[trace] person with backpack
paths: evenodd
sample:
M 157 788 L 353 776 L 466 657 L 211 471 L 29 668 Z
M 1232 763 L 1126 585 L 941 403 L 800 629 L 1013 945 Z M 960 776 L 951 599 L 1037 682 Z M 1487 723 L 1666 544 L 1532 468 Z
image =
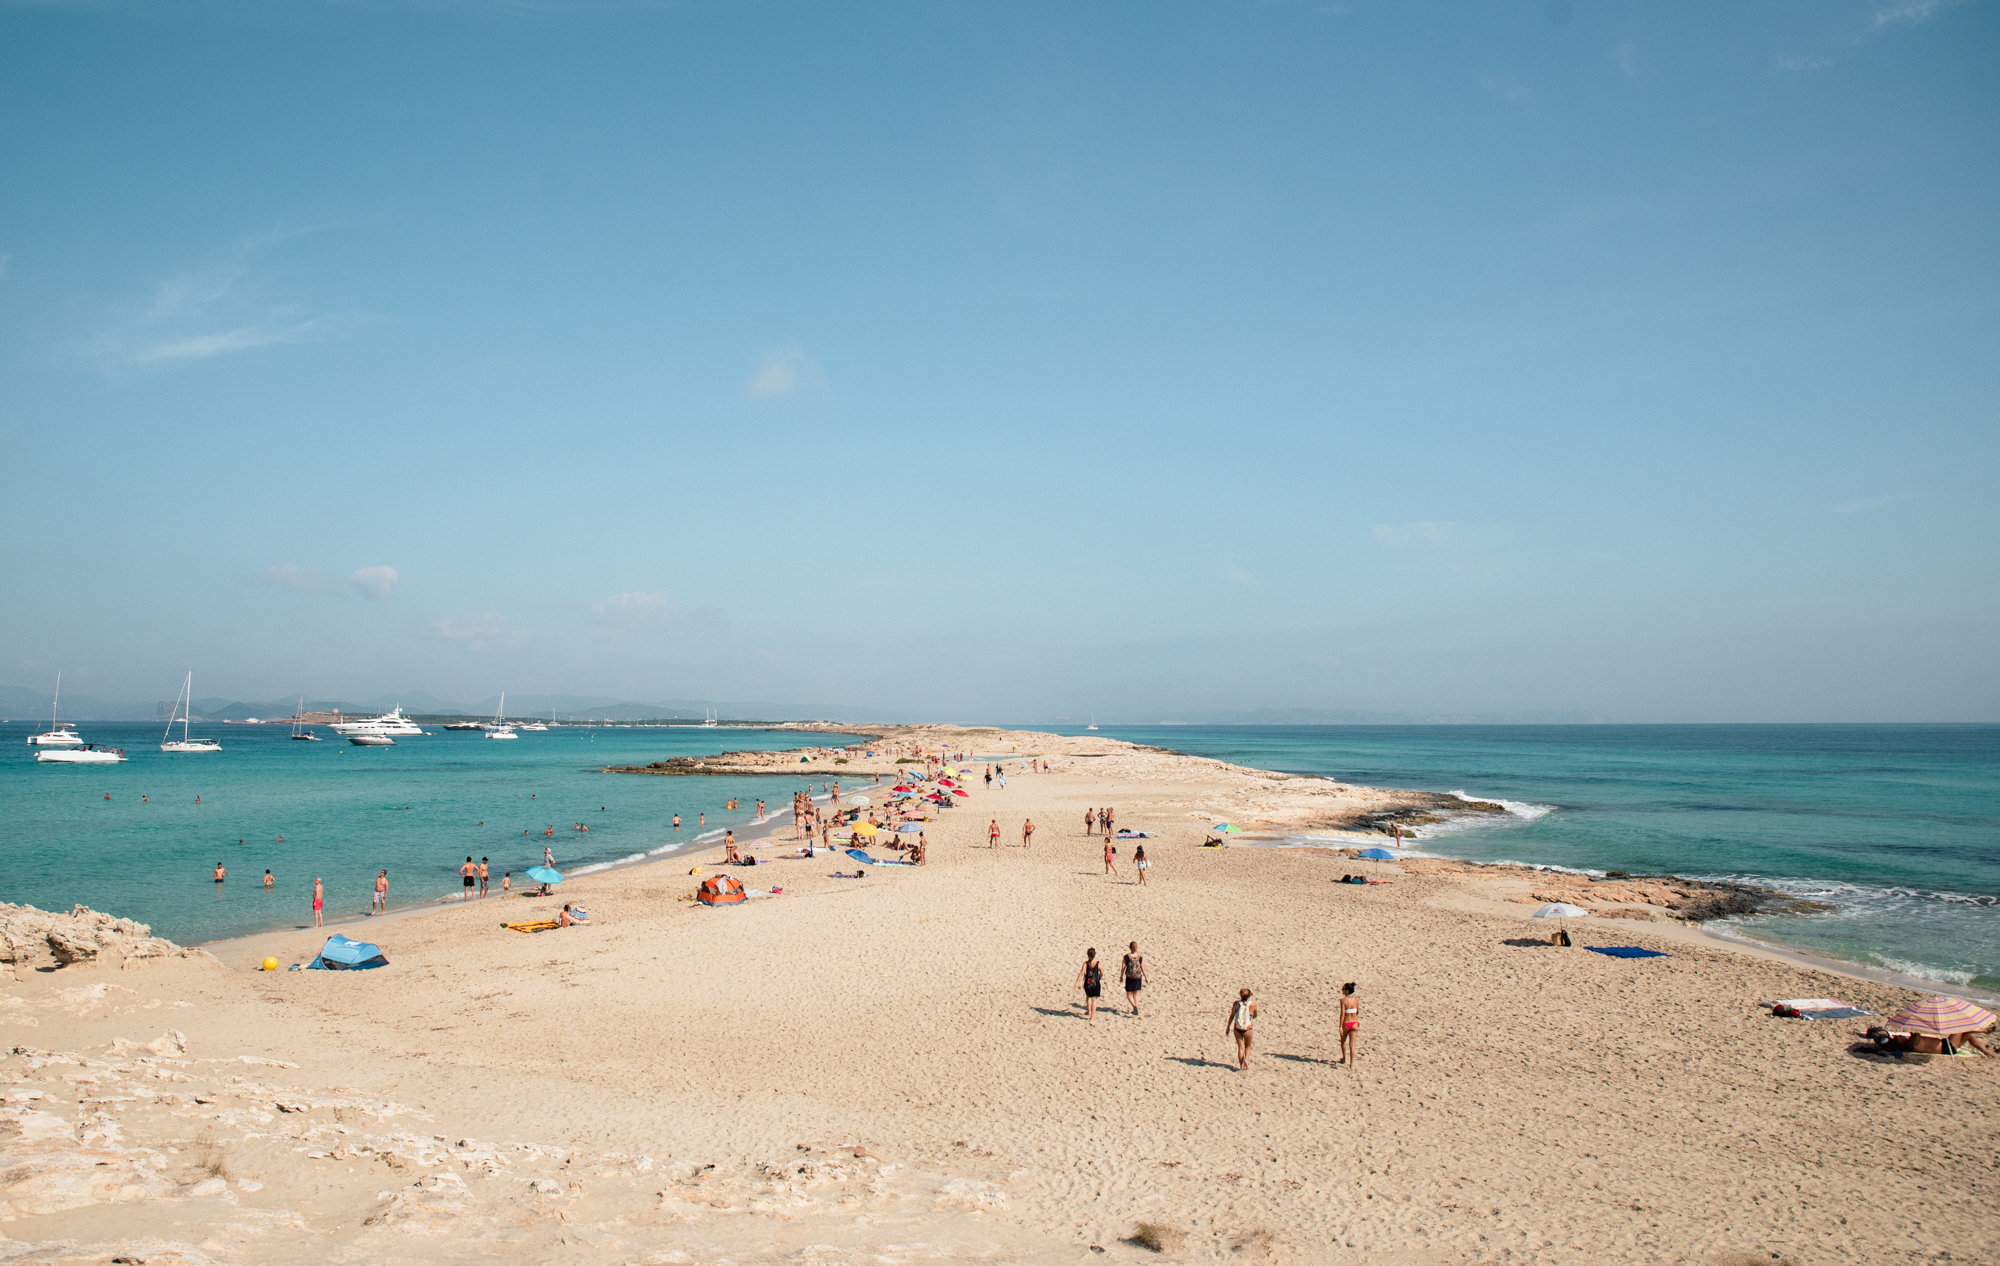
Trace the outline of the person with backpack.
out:
M 1089 948 L 1086 953 L 1086 959 L 1078 974 L 1077 983 L 1083 988 L 1086 998 L 1086 1019 L 1094 1021 L 1097 1002 L 1102 990 L 1102 964 L 1097 960 L 1095 948 Z
M 1137 998 L 1142 988 L 1149 979 L 1138 945 L 1135 941 L 1128 944 L 1128 951 L 1123 958 L 1123 971 L 1126 994 L 1134 1016 L 1139 1014 Z
M 1239 998 L 1231 1004 L 1225 1019 L 1225 1033 L 1233 1035 L 1236 1044 L 1238 1067 L 1239 1071 L 1247 1071 L 1247 1062 L 1252 1046 L 1254 1022 L 1258 1014 L 1258 1007 L 1251 999 L 1252 991 L 1246 987 L 1239 991 Z

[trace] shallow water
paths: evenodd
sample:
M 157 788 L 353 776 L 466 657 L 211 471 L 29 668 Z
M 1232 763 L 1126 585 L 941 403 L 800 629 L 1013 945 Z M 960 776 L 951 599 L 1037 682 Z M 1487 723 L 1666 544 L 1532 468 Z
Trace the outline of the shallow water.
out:
M 1731 922 L 1745 935 L 1829 957 L 1878 966 L 1984 992 L 2000 991 L 2000 725 L 1100 727 L 1099 734 L 1257 767 L 1333 777 L 1367 785 L 1441 791 L 1508 801 L 1515 811 L 1505 819 L 1471 818 L 1426 833 L 1415 848 L 1439 856 L 1610 871 L 1747 879 L 1831 906 L 1824 914 L 1755 917 Z
M 78 903 L 150 924 L 158 934 L 186 944 L 309 922 L 312 880 L 324 877 L 327 918 L 366 912 L 377 869 L 390 870 L 392 906 L 433 900 L 459 892 L 457 869 L 468 855 L 489 858 L 496 893 L 504 870 L 519 876 L 550 847 L 565 874 L 693 843 L 704 811 L 710 831 L 749 824 L 759 795 L 776 815 L 808 778 L 635 776 L 598 773 L 605 766 L 745 749 L 782 749 L 802 745 L 799 733 L 719 729 L 559 728 L 494 742 L 478 731 L 436 731 L 383 748 L 358 748 L 322 729 L 323 742 L 293 742 L 287 726 L 196 726 L 197 736 L 221 738 L 220 754 L 161 754 L 158 724 L 82 723 L 77 732 L 90 742 L 123 747 L 130 759 L 116 766 L 39 765 L 24 739 L 47 726 L 0 724 L 0 804 L 4 804 L 7 866 L 0 899 L 62 910 Z M 810 766 L 812 788 L 837 775 L 829 761 Z M 218 861 L 229 869 L 223 885 L 209 878 Z M 260 882 L 267 868 L 277 882 L 267 891 Z M 676 811 L 685 819 L 679 834 L 670 825 Z M 735 797 L 745 809 L 722 810 Z

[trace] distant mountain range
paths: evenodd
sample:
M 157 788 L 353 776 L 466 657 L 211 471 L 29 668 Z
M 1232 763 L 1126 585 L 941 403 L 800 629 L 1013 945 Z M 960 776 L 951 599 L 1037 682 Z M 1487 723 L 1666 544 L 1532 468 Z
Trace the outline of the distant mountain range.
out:
M 728 721 L 823 720 L 848 724 L 892 724 L 924 718 L 860 707 L 691 699 L 644 702 L 605 696 L 509 695 L 507 716 L 518 719 L 555 712 L 560 719 L 619 721 L 698 719 L 711 712 Z M 1432 725 L 1455 724 L 1603 724 L 1611 719 L 1595 712 L 1534 710 L 1508 713 L 1409 713 L 1330 709 L 1270 708 L 1243 711 L 1183 713 L 1161 718 L 1099 718 L 1099 725 Z M 448 701 L 418 690 L 355 700 L 306 697 L 305 711 L 375 714 L 399 705 L 410 715 L 492 717 L 499 706 L 498 695 L 475 702 Z M 145 703 L 116 702 L 64 692 L 62 720 L 145 720 L 165 717 L 173 705 L 169 699 Z M 193 715 L 210 720 L 284 719 L 299 705 L 295 695 L 266 701 L 237 701 L 212 696 L 193 701 Z M 49 716 L 50 692 L 0 685 L 0 717 L 26 721 Z M 1031 728 L 1052 724 L 1045 720 L 1013 723 Z
M 509 695 L 506 714 L 511 717 L 548 716 L 552 708 L 561 719 L 624 721 L 682 718 L 699 720 L 710 711 L 728 720 L 823 720 L 855 724 L 887 724 L 902 719 L 892 714 L 863 708 L 718 700 L 677 700 L 641 702 L 602 696 Z M 421 690 L 354 700 L 306 697 L 304 710 L 374 714 L 400 705 L 408 715 L 492 717 L 500 705 L 498 695 L 473 703 L 446 701 Z M 116 702 L 64 691 L 61 713 L 63 721 L 164 719 L 172 708 L 171 699 L 146 703 Z M 194 716 L 211 720 L 284 719 L 299 706 L 298 695 L 263 701 L 239 701 L 216 697 L 196 698 L 190 707 Z M 13 686 L 0 686 L 0 715 L 20 721 L 48 717 L 51 703 L 51 692 Z

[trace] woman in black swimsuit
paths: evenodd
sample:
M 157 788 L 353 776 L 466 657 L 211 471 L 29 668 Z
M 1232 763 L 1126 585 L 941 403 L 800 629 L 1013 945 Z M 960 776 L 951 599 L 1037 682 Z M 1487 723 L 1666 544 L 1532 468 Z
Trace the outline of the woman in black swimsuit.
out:
M 1086 995 L 1086 1019 L 1094 1021 L 1097 1001 L 1101 995 L 1102 981 L 1102 970 L 1094 948 L 1087 949 L 1085 962 L 1079 972 L 1077 983 L 1081 985 Z

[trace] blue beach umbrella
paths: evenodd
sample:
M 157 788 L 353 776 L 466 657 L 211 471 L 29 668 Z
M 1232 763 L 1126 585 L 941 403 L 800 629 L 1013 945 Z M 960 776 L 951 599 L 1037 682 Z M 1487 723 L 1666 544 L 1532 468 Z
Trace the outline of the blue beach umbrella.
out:
M 316 970 L 365 970 L 389 965 L 377 945 L 354 940 L 336 933 L 328 939 L 321 951 L 307 967 Z
M 1379 860 L 1394 860 L 1394 854 L 1388 850 L 1380 848 L 1369 848 L 1359 852 L 1357 856 L 1364 859 Z
M 525 874 L 528 879 L 539 884 L 558 884 L 563 882 L 563 876 L 556 870 L 548 866 L 538 865 L 527 870 Z

